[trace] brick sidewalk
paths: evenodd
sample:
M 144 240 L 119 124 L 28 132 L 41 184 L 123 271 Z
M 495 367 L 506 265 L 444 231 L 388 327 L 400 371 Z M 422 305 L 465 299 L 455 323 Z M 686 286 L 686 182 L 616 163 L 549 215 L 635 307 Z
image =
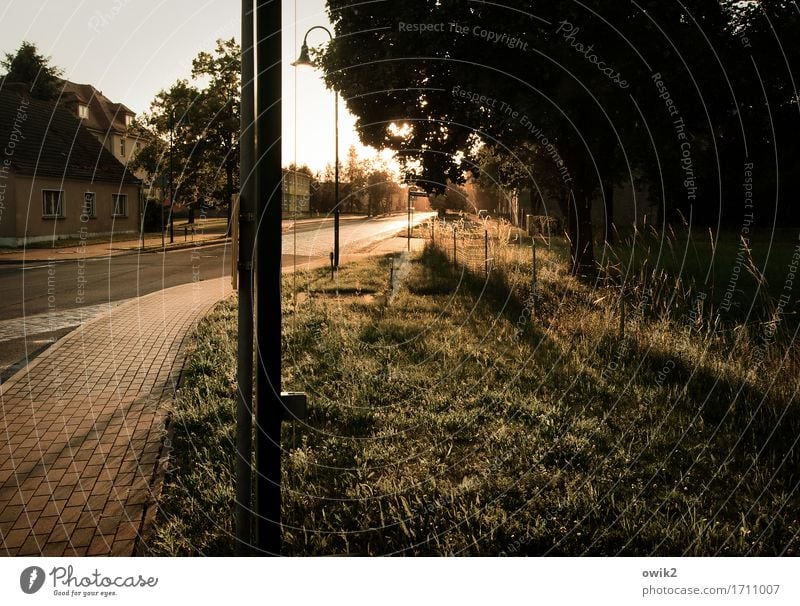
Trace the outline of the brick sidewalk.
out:
M 146 508 L 153 503 L 157 488 L 157 470 L 164 434 L 164 412 L 160 404 L 171 398 L 182 367 L 184 340 L 194 324 L 230 291 L 230 278 L 222 278 L 174 287 L 127 302 L 77 328 L 0 387 L 0 555 L 20 556 L 29 555 L 68 556 L 101 555 L 132 555 L 145 523 Z

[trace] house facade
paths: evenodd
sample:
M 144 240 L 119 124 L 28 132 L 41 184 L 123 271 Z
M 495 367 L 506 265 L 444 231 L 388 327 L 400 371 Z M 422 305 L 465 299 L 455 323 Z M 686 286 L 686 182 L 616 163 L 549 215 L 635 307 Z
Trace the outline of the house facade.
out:
M 82 122 L 64 107 L 55 103 L 30 99 L 15 92 L 0 90 L 0 246 L 14 246 L 65 238 L 87 238 L 104 235 L 137 232 L 140 224 L 139 181 L 83 126 Z
M 311 212 L 310 199 L 310 189 L 311 177 L 307 174 L 303 172 L 293 171 L 283 168 L 282 210 L 285 215 L 302 214 L 308 214 Z
M 88 84 L 79 84 L 64 80 L 59 103 L 81 121 L 85 129 L 90 133 L 123 165 L 130 163 L 146 141 L 147 134 L 134 123 L 135 113 L 123 104 L 113 102 L 93 86 Z

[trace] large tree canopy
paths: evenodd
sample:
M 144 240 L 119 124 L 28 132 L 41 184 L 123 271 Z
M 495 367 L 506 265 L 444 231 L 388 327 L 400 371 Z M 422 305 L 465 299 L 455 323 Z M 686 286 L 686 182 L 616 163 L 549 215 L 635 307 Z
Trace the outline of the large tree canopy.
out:
M 4 78 L 4 83 L 23 83 L 29 85 L 30 95 L 34 98 L 44 100 L 52 100 L 58 96 L 60 89 L 60 77 L 62 73 L 61 69 L 52 65 L 50 58 L 40 54 L 35 44 L 23 40 L 16 53 L 7 53 L 2 63 L 7 72 Z
M 745 59 L 726 3 L 715 0 L 656 0 L 610 3 L 602 0 L 534 3 L 520 0 L 486 3 L 445 0 L 413 0 L 402 3 L 354 3 L 347 0 L 327 0 L 336 36 L 321 57 L 329 84 L 343 94 L 365 144 L 398 149 L 403 157 L 421 161 L 420 184 L 432 191 L 444 190 L 447 180 L 458 181 L 480 141 L 519 164 L 537 190 L 553 192 L 553 174 L 560 176 L 560 201 L 568 217 L 575 273 L 589 273 L 593 265 L 591 204 L 615 185 L 642 175 L 649 183 L 650 196 L 662 205 L 666 217 L 683 215 L 691 220 L 718 221 L 722 216 L 723 199 L 740 179 L 751 146 L 766 141 L 755 117 L 742 118 L 742 81 L 736 77 Z
M 152 135 L 148 144 L 141 150 L 136 159 L 136 165 L 150 174 L 153 181 L 166 193 L 170 175 L 172 176 L 174 198 L 178 201 L 200 200 L 225 205 L 230 213 L 233 194 L 239 189 L 238 150 L 240 96 L 240 49 L 234 40 L 218 40 L 214 53 L 202 52 L 196 57 L 192 66 L 192 80 L 180 80 L 167 90 L 161 90 L 151 104 L 150 112 L 145 116 L 144 125 Z M 172 163 L 170 167 L 170 137 L 172 141 Z

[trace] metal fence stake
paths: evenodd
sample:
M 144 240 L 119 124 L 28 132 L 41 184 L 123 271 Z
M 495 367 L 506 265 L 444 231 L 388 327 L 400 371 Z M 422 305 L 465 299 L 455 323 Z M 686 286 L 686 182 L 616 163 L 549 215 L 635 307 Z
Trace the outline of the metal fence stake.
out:
M 454 225 L 453 232 L 453 267 L 456 272 L 457 270 L 457 254 L 456 233 L 456 229 Z
M 487 279 L 489 275 L 489 271 L 488 248 L 488 230 L 485 230 L 484 246 L 485 260 L 485 272 Z

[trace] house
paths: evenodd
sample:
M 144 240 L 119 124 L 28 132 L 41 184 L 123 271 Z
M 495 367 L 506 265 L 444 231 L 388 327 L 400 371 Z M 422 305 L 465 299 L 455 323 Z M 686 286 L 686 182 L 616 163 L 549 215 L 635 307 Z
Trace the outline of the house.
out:
M 0 245 L 17 246 L 33 242 L 72 237 L 86 238 L 94 236 L 138 231 L 140 182 L 68 109 L 56 103 L 31 99 L 12 90 L 0 89 Z
M 311 212 L 310 201 L 310 189 L 311 177 L 307 174 L 303 172 L 293 171 L 283 168 L 282 209 L 283 213 L 287 215 L 296 214 L 308 214 Z
M 93 86 L 88 84 L 79 84 L 64 80 L 59 102 L 75 116 L 81 120 L 84 127 L 90 133 L 123 164 L 128 164 L 136 155 L 141 147 L 146 141 L 147 133 L 135 124 L 135 112 L 120 103 L 114 103 Z

